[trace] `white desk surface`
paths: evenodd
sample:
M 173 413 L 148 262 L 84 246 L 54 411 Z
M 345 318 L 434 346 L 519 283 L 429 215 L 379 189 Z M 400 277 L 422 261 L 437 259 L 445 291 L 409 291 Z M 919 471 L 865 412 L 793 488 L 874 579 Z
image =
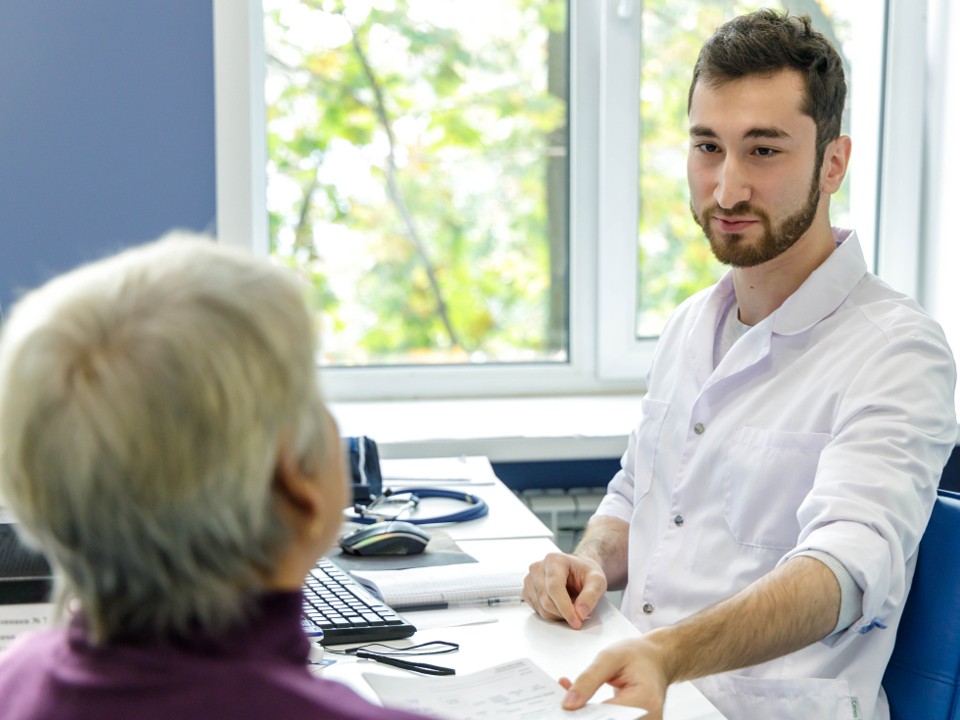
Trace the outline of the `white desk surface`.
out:
M 434 611 L 430 613 L 405 613 L 415 625 L 421 617 L 435 621 L 449 614 L 452 618 L 481 618 L 494 622 L 450 627 L 433 627 L 419 631 L 409 640 L 410 644 L 437 640 L 458 641 L 461 650 L 457 653 L 422 657 L 425 662 L 456 668 L 458 675 L 475 672 L 512 659 L 529 657 L 553 677 L 576 677 L 601 649 L 619 640 L 640 634 L 638 630 L 604 598 L 582 630 L 574 630 L 563 623 L 546 621 L 538 616 L 525 604 L 509 605 L 493 608 Z M 557 548 L 548 538 L 459 541 L 460 547 L 481 562 L 524 567 Z M 346 683 L 369 699 L 376 701 L 376 696 L 361 675 L 368 672 L 405 676 L 409 673 L 370 661 L 334 654 L 328 650 L 328 656 L 337 660 L 335 664 L 317 671 L 318 675 Z M 722 716 L 689 682 L 670 687 L 665 712 L 666 720 L 722 720 Z M 610 688 L 603 688 L 596 696 L 597 701 L 612 696 Z M 399 646 L 409 641 L 396 641 L 390 644 Z
M 478 496 L 488 504 L 490 510 L 487 516 L 471 521 L 439 526 L 456 541 L 519 538 L 553 538 L 553 532 L 532 513 L 516 495 L 497 478 L 488 459 L 484 457 L 471 457 L 385 460 L 381 463 L 385 487 L 396 489 L 411 487 L 428 487 L 460 491 Z M 464 510 L 466 506 L 462 502 L 440 498 L 425 498 L 415 511 L 401 515 L 401 519 L 422 516 L 433 516 Z M 443 482 L 444 478 L 470 481 Z

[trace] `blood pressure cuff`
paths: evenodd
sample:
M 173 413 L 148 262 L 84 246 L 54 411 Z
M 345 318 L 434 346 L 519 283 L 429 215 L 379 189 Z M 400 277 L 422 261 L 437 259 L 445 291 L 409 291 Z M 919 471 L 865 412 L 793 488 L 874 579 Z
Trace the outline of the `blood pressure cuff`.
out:
M 353 504 L 367 505 L 382 493 L 382 475 L 377 445 L 371 438 L 364 436 L 346 438 L 348 457 L 353 493 Z

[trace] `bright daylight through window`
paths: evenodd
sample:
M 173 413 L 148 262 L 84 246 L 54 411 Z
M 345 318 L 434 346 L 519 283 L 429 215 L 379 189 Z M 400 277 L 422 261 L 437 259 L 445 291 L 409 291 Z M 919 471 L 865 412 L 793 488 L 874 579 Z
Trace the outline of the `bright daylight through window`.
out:
M 869 52 L 875 68 L 880 67 L 882 40 L 877 33 L 873 47 L 852 47 L 851 19 L 856 3 L 849 0 L 788 0 L 778 3 L 752 1 L 723 3 L 696 0 L 644 2 L 641 53 L 641 127 L 636 333 L 638 338 L 658 336 L 669 314 L 686 297 L 719 279 L 727 269 L 716 261 L 690 215 L 686 175 L 687 135 L 687 89 L 699 49 L 711 30 L 731 17 L 765 7 L 775 7 L 810 16 L 816 28 L 830 39 L 843 57 L 848 77 L 848 99 L 843 132 L 850 134 L 853 51 Z M 864 242 L 873 242 L 858 219 L 850 219 L 850 188 L 858 182 L 867 185 L 864 213 L 873 216 L 876 188 L 876 174 L 852 172 L 838 194 L 831 199 L 831 215 L 835 223 L 845 227 L 858 227 Z M 879 113 L 879 72 L 874 79 L 873 103 L 856 107 L 862 113 L 870 112 L 873 127 L 855 138 L 857 164 L 866 162 L 871 141 L 876 148 L 876 118 Z
M 313 283 L 313 306 L 322 312 L 323 362 L 334 365 L 562 361 L 567 358 L 567 17 L 565 1 L 487 0 L 274 1 L 265 2 L 265 37 L 268 55 L 268 201 L 273 254 L 307 271 Z
M 590 359 L 580 378 L 641 378 L 646 369 L 630 348 L 649 345 L 677 304 L 724 273 L 690 216 L 686 176 L 688 84 L 699 47 L 720 23 L 739 13 L 769 5 L 811 15 L 817 28 L 834 41 L 847 64 L 851 94 L 845 130 L 854 134 L 855 154 L 845 187 L 833 200 L 834 221 L 858 228 L 871 262 L 876 208 L 884 12 L 854 16 L 855 0 L 791 0 L 778 3 L 663 0 L 600 2 L 553 0 L 264 0 L 264 33 L 267 57 L 268 204 L 272 255 L 308 275 L 320 329 L 324 365 L 351 368 L 427 365 L 519 367 L 546 363 L 556 368 Z M 629 28 L 619 56 L 608 49 L 617 23 Z M 603 362 L 616 357 L 623 361 L 607 375 Z M 624 129 L 618 136 L 605 116 Z M 597 262 L 605 251 L 615 262 Z

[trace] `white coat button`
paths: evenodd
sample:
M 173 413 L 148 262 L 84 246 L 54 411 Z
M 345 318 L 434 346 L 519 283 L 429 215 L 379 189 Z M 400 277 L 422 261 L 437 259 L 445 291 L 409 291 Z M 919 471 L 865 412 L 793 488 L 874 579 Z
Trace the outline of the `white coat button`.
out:
M 654 610 L 654 606 L 650 603 L 648 602 L 643 604 L 642 609 L 644 613 L 648 614 L 652 614 Z
M 702 423 L 698 423 L 694 425 L 694 432 L 698 435 L 702 434 L 704 431 L 704 426 Z
M 675 525 L 679 526 L 683 525 L 684 521 L 684 519 L 682 515 L 679 514 L 674 517 L 673 521 L 674 521 Z

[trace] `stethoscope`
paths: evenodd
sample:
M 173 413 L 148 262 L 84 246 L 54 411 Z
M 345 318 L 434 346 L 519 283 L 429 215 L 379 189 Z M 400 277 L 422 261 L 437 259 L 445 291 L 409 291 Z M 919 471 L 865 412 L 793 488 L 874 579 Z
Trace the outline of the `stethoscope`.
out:
M 407 488 L 396 490 L 387 489 L 368 505 L 356 504 L 352 507 L 355 514 L 348 518 L 353 522 L 363 524 L 371 524 L 382 521 L 399 519 L 401 514 L 418 507 L 420 500 L 426 498 L 445 498 L 467 503 L 468 507 L 461 511 L 433 517 L 413 517 L 405 520 L 413 524 L 435 524 L 465 522 L 483 517 L 488 514 L 488 506 L 483 499 L 473 494 L 458 491 L 430 488 Z M 386 513 L 376 511 L 389 506 L 394 512 Z M 398 499 L 402 495 L 410 496 L 406 500 Z

